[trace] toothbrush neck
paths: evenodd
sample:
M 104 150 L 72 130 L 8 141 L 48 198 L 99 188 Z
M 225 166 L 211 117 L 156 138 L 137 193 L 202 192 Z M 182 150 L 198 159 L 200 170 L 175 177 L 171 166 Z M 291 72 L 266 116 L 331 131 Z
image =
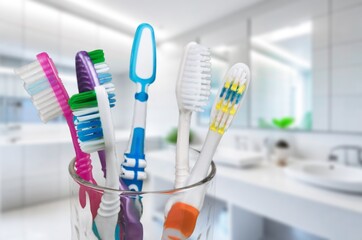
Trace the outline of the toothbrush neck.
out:
M 147 108 L 147 102 L 143 102 L 136 100 L 135 99 L 134 107 L 133 126 L 133 128 L 145 128 L 146 124 Z
M 75 150 L 76 158 L 76 163 L 75 161 L 76 169 L 76 173 L 83 179 L 90 182 L 94 181 L 92 174 L 92 168 L 90 156 L 89 154 L 83 152 L 80 148 L 77 138 L 76 129 L 74 124 L 73 117 L 71 114 L 66 114 L 65 117 L 70 131 L 74 149 Z
M 134 111 L 132 131 L 130 139 L 128 146 L 128 152 L 139 156 L 143 156 L 144 154 L 144 150 L 145 132 L 146 124 L 147 106 L 147 102 L 141 102 L 136 100 L 135 103 L 134 107 Z
M 138 83 L 137 86 L 137 91 L 135 95 L 135 100 L 141 102 L 147 102 L 148 98 L 148 86 L 149 86 L 148 84 L 144 84 Z

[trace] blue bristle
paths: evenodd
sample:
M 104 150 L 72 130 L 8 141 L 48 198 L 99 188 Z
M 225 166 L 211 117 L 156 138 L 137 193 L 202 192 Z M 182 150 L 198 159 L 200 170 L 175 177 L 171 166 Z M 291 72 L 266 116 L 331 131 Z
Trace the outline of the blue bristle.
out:
M 103 132 L 100 119 L 98 117 L 97 119 L 93 119 L 88 121 L 79 122 L 77 125 L 78 137 L 81 142 L 83 142 L 100 139 L 103 137 Z
M 232 91 L 231 96 L 231 97 L 230 101 L 233 102 L 237 94 L 237 92 L 236 91 Z
M 228 100 L 229 99 L 232 92 L 232 90 L 230 89 L 228 89 L 226 95 L 225 100 Z
M 79 129 L 88 128 L 96 126 L 101 126 L 100 118 L 96 118 L 98 119 L 94 119 L 90 121 L 86 121 L 80 122 L 77 124 L 77 128 Z
M 223 87 L 219 97 L 222 98 L 226 90 L 226 89 L 227 88 Z
M 40 80 L 35 82 L 25 86 L 25 87 L 27 91 L 31 96 L 35 95 L 48 88 L 51 87 L 49 83 L 47 78 L 43 78 Z
M 92 129 L 83 130 L 78 132 L 78 136 L 79 140 L 83 142 L 95 140 L 101 139 L 103 136 L 103 130 L 99 128 L 90 128 Z
M 115 106 L 116 101 L 115 94 L 113 93 L 108 93 L 108 98 L 110 105 L 111 108 Z
M 238 104 L 240 101 L 243 95 L 243 93 L 241 94 L 237 94 L 237 95 L 236 103 L 234 104 Z
M 98 74 L 99 83 L 102 85 L 108 83 L 112 81 L 112 75 L 109 73 L 102 73 Z

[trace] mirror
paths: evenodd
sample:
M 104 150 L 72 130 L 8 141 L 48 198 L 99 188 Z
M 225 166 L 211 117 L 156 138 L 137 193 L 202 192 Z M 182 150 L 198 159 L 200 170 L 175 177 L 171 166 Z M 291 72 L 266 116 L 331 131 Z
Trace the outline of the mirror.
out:
M 251 126 L 257 128 L 272 128 L 287 129 L 312 130 L 312 74 L 311 65 L 312 33 L 312 24 L 309 20 L 295 25 L 290 25 L 264 33 L 252 36 L 250 40 L 250 62 L 252 74 L 251 103 Z

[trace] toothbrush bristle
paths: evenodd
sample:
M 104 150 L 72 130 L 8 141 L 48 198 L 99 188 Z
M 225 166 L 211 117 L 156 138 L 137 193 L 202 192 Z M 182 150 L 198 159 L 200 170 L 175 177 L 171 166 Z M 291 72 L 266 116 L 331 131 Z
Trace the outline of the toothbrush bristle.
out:
M 193 42 L 188 44 L 185 50 L 184 56 L 183 65 L 180 70 L 179 82 L 176 91 L 177 96 L 180 106 L 186 110 L 202 112 L 204 106 L 206 106 L 210 95 L 211 85 L 211 55 L 210 50 L 206 47 Z
M 39 113 L 40 118 L 43 122 L 47 122 L 59 116 L 63 115 L 64 111 L 68 111 L 68 96 L 63 87 L 55 67 L 46 53 L 41 53 L 42 57 L 46 57 L 47 61 L 42 61 L 42 65 L 39 61 L 34 61 L 33 63 L 29 64 L 15 70 L 15 72 L 24 82 L 24 87 L 31 97 L 32 101 Z
M 248 87 L 250 78 L 250 70 L 245 64 L 237 63 L 229 70 L 224 78 L 224 82 L 215 100 L 214 106 L 212 110 L 211 115 L 210 130 L 223 134 L 227 130 L 241 105 L 242 100 L 244 99 L 245 93 Z
M 69 100 L 69 105 L 72 111 L 75 118 L 75 124 L 80 145 L 83 152 L 90 153 L 105 149 L 105 143 L 103 137 L 103 132 L 99 114 L 98 103 L 96 94 L 94 90 L 90 91 L 73 95 Z
M 113 83 L 112 82 L 112 76 L 109 72 L 110 67 L 106 64 L 103 50 L 99 49 L 89 52 L 88 53 L 89 57 L 91 60 L 94 66 L 94 68 L 96 72 L 98 80 L 100 85 L 104 86 L 108 94 L 113 97 L 114 101 L 112 102 L 115 102 L 115 87 Z M 115 104 L 111 104 L 111 108 L 115 106 Z

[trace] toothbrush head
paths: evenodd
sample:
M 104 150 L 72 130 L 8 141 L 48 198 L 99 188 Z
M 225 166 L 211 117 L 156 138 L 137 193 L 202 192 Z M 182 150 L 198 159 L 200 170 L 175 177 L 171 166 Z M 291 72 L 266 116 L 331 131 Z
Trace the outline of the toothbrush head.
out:
M 130 65 L 129 77 L 133 82 L 141 84 L 145 89 L 145 86 L 152 84 L 155 80 L 156 76 L 156 45 L 155 36 L 153 28 L 150 24 L 144 23 L 138 26 L 135 34 L 131 52 Z
M 79 92 L 83 92 L 93 90 L 96 86 L 100 86 L 100 85 L 104 86 L 109 96 L 115 100 L 115 87 L 112 81 L 112 76 L 109 72 L 109 68 L 105 61 L 104 53 L 103 50 L 98 49 L 90 52 L 82 51 L 78 52 L 76 56 L 76 70 L 77 74 L 78 88 Z M 115 107 L 114 103 L 111 107 Z
M 206 47 L 201 45 L 194 42 L 190 42 L 185 48 L 183 57 L 180 68 L 179 76 L 176 87 L 176 93 L 178 105 L 180 110 L 187 111 L 193 111 L 202 112 L 204 106 L 206 106 L 210 95 L 211 85 L 211 55 L 210 50 Z
M 76 70 L 78 89 L 80 93 L 93 90 L 98 80 L 97 74 L 94 67 L 92 62 L 87 52 L 85 51 L 81 51 L 76 54 L 75 62 L 76 64 Z
M 245 98 L 245 94 L 249 86 L 250 82 L 250 71 L 248 66 L 242 63 L 237 63 L 231 67 L 225 75 L 223 84 L 220 89 L 211 112 L 210 130 L 218 133 L 222 135 L 227 130 L 238 111 L 240 107 L 242 102 Z
M 32 101 L 39 113 L 40 118 L 43 122 L 47 122 L 64 114 L 65 115 L 71 114 L 68 102 L 69 97 L 58 75 L 58 72 L 52 60 L 47 53 L 44 52 L 37 55 L 37 61 L 19 68 L 14 71 L 24 82 L 24 87 L 31 96 Z
M 97 74 L 97 76 L 95 84 L 97 86 L 101 85 L 104 86 L 108 94 L 113 94 L 114 96 L 115 91 L 115 87 L 113 83 L 111 82 L 112 80 L 112 76 L 109 72 L 109 67 L 105 61 L 104 52 L 103 50 L 99 49 L 89 52 L 88 53 L 89 57 L 93 64 L 95 70 Z
M 88 153 L 92 153 L 97 151 L 104 150 L 106 145 L 102 124 L 100 111 L 99 104 L 101 100 L 103 102 L 104 94 L 106 99 L 108 98 L 108 105 L 111 98 L 107 94 L 105 89 L 101 86 L 97 86 L 94 90 L 73 95 L 69 100 L 69 104 L 75 118 L 75 123 L 77 131 L 77 135 L 79 140 L 82 151 Z

